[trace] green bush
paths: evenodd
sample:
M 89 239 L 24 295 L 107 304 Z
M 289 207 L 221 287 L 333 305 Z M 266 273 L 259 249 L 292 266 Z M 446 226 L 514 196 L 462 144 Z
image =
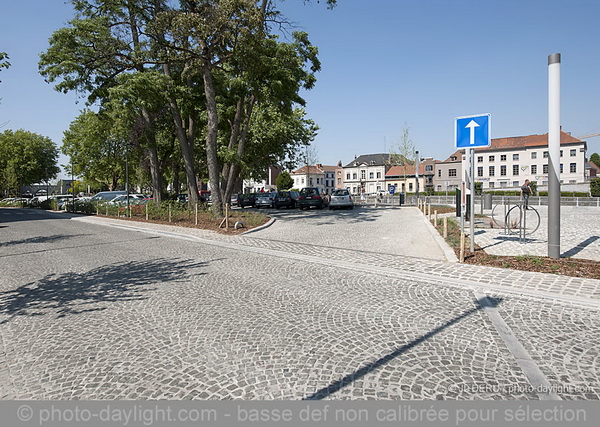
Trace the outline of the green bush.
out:
M 592 197 L 600 197 L 600 178 L 593 178 L 590 182 L 590 189 Z

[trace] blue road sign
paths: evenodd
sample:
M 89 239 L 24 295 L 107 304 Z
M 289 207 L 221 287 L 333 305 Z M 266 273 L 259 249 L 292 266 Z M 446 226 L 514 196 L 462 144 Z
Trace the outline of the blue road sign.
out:
M 391 185 L 388 185 L 388 191 L 390 194 L 394 194 L 395 192 L 396 187 L 397 186 L 389 184 Z
M 459 117 L 455 119 L 455 148 L 469 148 L 486 147 L 491 145 L 491 130 L 490 132 L 491 123 L 490 114 L 480 114 L 469 116 Z

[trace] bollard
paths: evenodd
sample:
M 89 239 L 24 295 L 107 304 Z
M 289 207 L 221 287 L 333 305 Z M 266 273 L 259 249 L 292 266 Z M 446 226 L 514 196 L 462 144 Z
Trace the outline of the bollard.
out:
M 429 201 L 427 205 L 427 213 L 429 221 L 431 221 L 431 202 Z
M 106 207 L 106 216 L 108 216 L 108 204 Z
M 465 237 L 465 233 L 463 232 L 461 232 L 460 243 L 460 258 L 459 260 L 462 264 L 464 261 L 464 255 Z
M 443 236 L 445 240 L 447 238 L 448 230 L 448 219 L 449 218 L 445 217 L 443 219 Z
M 198 225 L 198 205 L 196 202 L 195 209 L 195 225 Z
M 229 226 L 228 216 L 229 212 L 229 203 L 226 203 L 225 206 L 225 226 L 227 230 Z
M 168 215 L 169 223 L 173 222 L 171 220 L 171 205 L 168 205 Z
M 96 204 L 97 210 L 97 215 L 99 215 L 99 203 Z
M 147 222 L 149 218 L 148 211 L 148 203 L 146 203 L 145 206 L 145 214 L 146 220 Z
M 436 229 L 438 226 L 438 214 L 437 210 L 434 210 L 434 225 Z

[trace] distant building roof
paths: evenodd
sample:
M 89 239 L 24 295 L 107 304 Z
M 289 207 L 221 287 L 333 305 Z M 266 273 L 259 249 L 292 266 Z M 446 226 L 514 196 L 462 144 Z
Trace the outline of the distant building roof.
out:
M 379 154 L 368 154 L 359 156 L 343 167 L 354 167 L 362 164 L 379 166 L 383 165 L 387 165 L 389 163 L 390 153 L 381 153 Z
M 303 166 L 295 171 L 294 171 L 290 174 L 297 174 L 318 173 L 323 173 L 326 171 L 330 172 L 334 172 L 338 167 L 339 166 L 335 166 L 318 164 L 316 165 L 307 165 Z
M 548 146 L 548 133 L 540 135 L 533 135 L 514 137 L 501 138 L 491 139 L 491 147 L 483 147 L 474 150 L 478 151 L 512 149 L 517 149 L 531 147 L 539 147 Z M 560 134 L 560 144 L 579 143 L 585 142 L 577 138 L 576 138 L 565 132 L 561 131 Z

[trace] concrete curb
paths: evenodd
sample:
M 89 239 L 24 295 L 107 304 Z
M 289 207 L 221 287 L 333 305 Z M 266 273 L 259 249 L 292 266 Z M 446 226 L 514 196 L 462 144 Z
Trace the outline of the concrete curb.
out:
M 262 230 L 269 227 L 274 223 L 276 219 L 275 218 L 271 218 L 268 222 L 263 225 L 249 230 L 239 234 L 241 235 L 239 236 L 244 235 L 258 231 Z
M 422 217 L 426 224 L 428 230 L 442 251 L 447 261 L 451 263 L 458 263 L 459 261 L 454 251 L 448 244 L 436 229 L 427 218 L 426 214 L 422 214 Z

